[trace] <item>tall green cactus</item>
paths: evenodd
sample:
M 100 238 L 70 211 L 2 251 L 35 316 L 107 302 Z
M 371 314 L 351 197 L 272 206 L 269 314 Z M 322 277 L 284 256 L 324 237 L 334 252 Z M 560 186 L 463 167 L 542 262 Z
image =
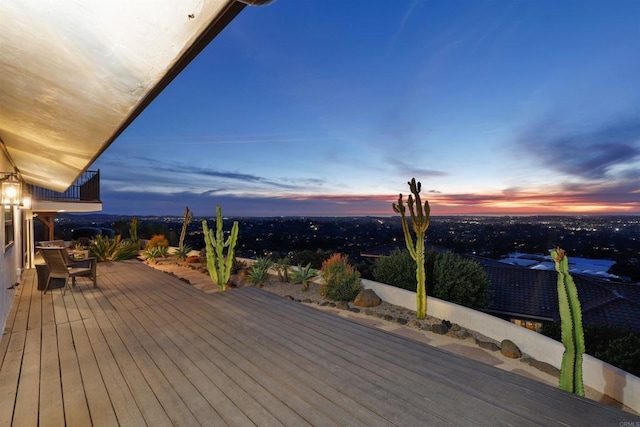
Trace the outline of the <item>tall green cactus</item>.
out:
M 184 239 L 185 239 L 188 226 L 190 224 L 193 219 L 193 213 L 189 210 L 188 206 L 185 206 L 185 208 L 182 228 L 180 237 L 179 242 L 179 248 L 182 250 L 184 246 Z
M 430 223 L 430 209 L 428 201 L 424 201 L 424 209 L 419 194 L 421 190 L 421 183 L 412 178 L 408 184 L 413 195 L 408 196 L 407 204 L 409 209 L 413 229 L 416 235 L 416 240 L 414 244 L 405 215 L 406 208 L 403 203 L 403 195 L 399 194 L 398 203 L 393 203 L 393 208 L 394 212 L 401 214 L 402 226 L 406 245 L 412 258 L 416 261 L 417 295 L 416 294 L 417 305 L 416 314 L 418 319 L 422 319 L 426 316 L 427 306 L 427 299 L 425 285 L 425 261 L 424 257 L 425 247 L 425 235 Z
M 230 235 L 225 242 L 224 240 L 223 223 L 222 215 L 220 206 L 216 206 L 216 212 L 217 216 L 216 223 L 216 233 L 209 229 L 206 220 L 202 221 L 206 247 L 207 267 L 211 278 L 214 284 L 218 285 L 221 291 L 225 290 L 231 274 L 231 270 L 233 263 L 235 247 L 238 235 L 238 222 L 234 221 Z M 227 253 L 223 253 L 225 248 L 228 248 Z
M 565 255 L 565 251 L 558 247 L 551 251 L 551 255 L 555 262 L 555 268 L 558 273 L 557 285 L 561 326 L 561 337 L 565 350 L 563 354 L 559 385 L 560 389 L 584 396 L 584 391 L 582 365 L 585 348 L 581 308 L 576 287 L 572 277 L 569 273 L 568 259 Z
M 138 219 L 134 216 L 131 220 L 130 231 L 129 229 L 130 239 L 131 241 L 137 243 L 139 242 L 138 235 Z

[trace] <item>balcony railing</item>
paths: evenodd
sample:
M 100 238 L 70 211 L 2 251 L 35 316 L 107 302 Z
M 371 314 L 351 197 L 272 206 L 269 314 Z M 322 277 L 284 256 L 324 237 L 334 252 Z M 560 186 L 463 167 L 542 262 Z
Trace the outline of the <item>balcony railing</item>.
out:
M 86 171 L 64 192 L 59 192 L 32 185 L 27 183 L 27 189 L 33 200 L 48 201 L 71 202 L 100 202 L 100 170 L 96 171 Z

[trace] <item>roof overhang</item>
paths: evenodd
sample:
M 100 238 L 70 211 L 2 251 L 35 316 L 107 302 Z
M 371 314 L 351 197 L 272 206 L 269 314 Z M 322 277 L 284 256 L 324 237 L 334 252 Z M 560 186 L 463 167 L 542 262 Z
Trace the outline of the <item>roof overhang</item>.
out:
M 157 1 L 123 0 L 98 1 L 72 0 L 45 1 L 3 0 L 0 6 L 0 143 L 13 166 L 26 182 L 57 191 L 65 191 L 177 75 L 247 4 L 265 4 L 270 1 L 248 0 L 241 2 L 230 0 L 167 0 Z

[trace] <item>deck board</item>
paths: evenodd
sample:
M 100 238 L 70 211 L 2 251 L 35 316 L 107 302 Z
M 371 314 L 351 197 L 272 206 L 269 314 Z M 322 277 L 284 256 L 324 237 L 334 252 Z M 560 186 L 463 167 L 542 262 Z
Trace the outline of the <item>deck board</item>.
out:
M 382 426 L 393 425 L 541 425 L 616 424 L 639 420 L 634 415 L 424 344 L 296 303 L 253 288 L 234 289 L 224 293 L 204 294 L 172 276 L 134 262 L 98 264 L 98 288 L 80 277 L 77 286 L 62 297 L 62 289 L 53 289 L 45 295 L 37 289 L 35 270 L 26 271 L 14 302 L 0 346 L 0 425 L 147 425 L 152 426 L 187 425 L 277 426 L 326 425 Z

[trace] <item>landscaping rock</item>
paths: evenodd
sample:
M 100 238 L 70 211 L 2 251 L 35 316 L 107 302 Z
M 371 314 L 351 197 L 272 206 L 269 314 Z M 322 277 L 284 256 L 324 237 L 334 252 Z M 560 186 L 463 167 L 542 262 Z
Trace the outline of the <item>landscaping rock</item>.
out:
M 351 311 L 349 312 L 360 313 L 360 309 L 358 308 L 352 307 L 347 310 Z
M 354 301 L 354 305 L 361 307 L 373 307 L 377 306 L 381 304 L 381 300 L 373 290 L 369 289 L 362 289 L 356 297 Z
M 527 362 L 531 365 L 531 366 L 536 368 L 541 371 L 553 376 L 557 378 L 559 378 L 560 373 L 559 369 L 545 362 L 542 362 L 532 358 Z
M 329 302 L 328 301 L 324 301 L 319 304 L 321 306 L 328 306 L 329 304 Z
M 461 330 L 461 326 L 457 324 L 453 323 L 455 324 L 452 324 L 451 328 L 450 328 L 453 332 L 457 332 Z
M 364 312 L 365 314 L 370 316 L 375 315 L 375 312 L 371 309 L 366 309 Z
M 426 323 L 420 323 L 419 325 L 419 329 L 427 331 L 431 331 L 432 330 L 432 326 L 430 324 Z
M 435 324 L 431 326 L 431 331 L 437 334 L 443 335 L 447 333 L 449 329 L 447 325 L 444 322 L 439 324 Z
M 349 305 L 348 302 L 342 301 L 340 301 L 335 304 L 335 306 L 336 308 L 344 310 L 348 310 L 349 309 Z
M 420 323 L 419 321 L 415 319 L 412 319 L 408 321 L 407 326 L 417 328 L 419 329 L 420 327 Z
M 465 339 L 472 335 L 465 329 L 461 329 L 457 331 L 454 331 L 455 336 L 460 339 Z M 452 330 L 453 332 L 453 327 Z
M 294 298 L 290 295 L 285 295 L 284 298 L 290 300 L 292 300 L 293 302 Z
M 477 340 L 476 342 L 479 347 L 485 349 L 492 351 L 499 351 L 500 347 L 496 344 L 492 342 L 487 341 L 483 341 Z
M 398 318 L 397 317 L 396 322 L 402 325 L 406 325 L 408 323 L 407 319 L 402 318 Z
M 501 353 L 505 356 L 510 358 L 519 359 L 522 354 L 520 350 L 517 345 L 510 340 L 506 339 L 501 342 L 500 349 Z

